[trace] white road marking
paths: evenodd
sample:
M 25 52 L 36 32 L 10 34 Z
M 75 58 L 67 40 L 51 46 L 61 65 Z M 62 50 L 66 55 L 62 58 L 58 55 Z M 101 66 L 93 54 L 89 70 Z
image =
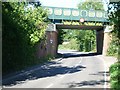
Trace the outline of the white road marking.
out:
M 79 66 L 79 65 L 82 61 L 82 57 L 80 57 L 80 59 L 79 63 L 75 65 L 75 67 Z M 60 79 L 64 78 L 66 75 L 67 74 L 71 72 L 69 70 L 66 74 L 61 76 Z
M 107 74 L 106 76 L 107 73 L 106 72 L 107 70 L 104 59 L 99 57 L 103 62 L 104 64 L 104 72 L 105 70 L 104 75 L 104 81 L 105 79 L 104 86 L 104 90 L 106 90 L 107 86 Z
M 51 84 L 46 87 L 47 88 L 51 88 L 49 87 L 53 86 L 53 83 L 51 83 Z
M 83 62 L 82 61 L 82 57 L 79 58 L 81 59 L 79 63 Z
M 59 80 L 65 77 L 66 75 L 67 74 L 71 72 L 69 70 L 67 73 L 59 77 Z M 49 88 L 55 84 L 52 83 L 45 88 Z M 57 79 L 57 81 L 58 81 L 58 80 Z
M 65 75 L 63 75 L 60 77 L 61 79 L 65 77 L 66 74 L 70 73 L 70 71 L 68 71 Z
M 79 63 L 75 65 L 75 67 L 79 66 L 79 65 L 82 61 L 82 57 L 80 57 L 80 59 Z
M 106 90 L 107 86 L 107 78 L 106 73 L 107 75 L 106 71 L 107 69 L 106 68 L 105 61 L 103 59 L 104 65 L 104 71 L 105 69 L 104 78 L 105 80 L 104 85 L 104 90 Z
M 2 86 L 0 86 L 0 90 L 2 90 Z
M 59 78 L 61 78 L 65 77 L 65 75 L 63 75 Z

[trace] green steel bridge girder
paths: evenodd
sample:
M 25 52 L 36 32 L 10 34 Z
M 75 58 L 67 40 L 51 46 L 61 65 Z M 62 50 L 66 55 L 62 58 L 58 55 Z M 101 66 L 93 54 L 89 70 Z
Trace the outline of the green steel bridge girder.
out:
M 91 21 L 95 22 L 93 21 L 98 22 L 110 22 L 108 20 L 108 16 L 107 11 L 97 10 L 83 10 L 72 8 L 66 8 L 54 7 L 42 6 L 49 11 L 48 19 L 49 17 L 49 19 L 54 21 L 55 20 L 66 20 L 77 21 L 81 20 L 79 19 L 82 18 L 86 21 Z

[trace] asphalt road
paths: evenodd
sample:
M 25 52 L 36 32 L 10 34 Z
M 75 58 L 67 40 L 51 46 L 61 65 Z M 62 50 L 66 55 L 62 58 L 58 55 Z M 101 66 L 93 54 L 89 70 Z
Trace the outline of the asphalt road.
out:
M 27 70 L 24 70 L 20 73 L 13 75 L 10 77 L 3 80 L 3 87 L 6 88 L 105 88 L 106 86 L 107 80 L 106 82 L 107 73 L 105 70 L 104 61 L 97 56 L 99 55 L 94 54 L 84 53 L 73 51 L 61 51 L 59 52 L 63 54 L 63 58 L 57 59 L 50 62 L 46 63 L 45 64 L 36 66 Z

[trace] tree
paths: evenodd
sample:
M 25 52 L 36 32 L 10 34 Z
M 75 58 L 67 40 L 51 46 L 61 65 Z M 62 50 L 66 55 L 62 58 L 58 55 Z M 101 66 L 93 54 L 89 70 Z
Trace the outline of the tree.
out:
M 113 26 L 112 35 L 112 43 L 114 41 L 116 43 L 116 47 L 115 48 L 117 47 L 117 51 L 116 49 L 117 53 L 118 51 L 117 56 L 118 62 L 117 62 L 112 65 L 111 64 L 110 71 L 110 77 L 111 75 L 110 80 L 111 88 L 113 88 L 115 90 L 120 90 L 120 1 L 118 2 L 113 2 L 109 4 L 108 12 L 109 16 L 110 24 L 111 25 Z M 112 52 L 114 52 L 113 50 Z
M 83 50 L 82 48 L 86 49 L 84 50 L 86 51 L 90 51 L 95 49 L 95 41 L 96 43 L 95 36 L 95 32 L 93 29 L 92 31 L 90 30 L 86 31 L 82 31 L 78 34 L 80 35 L 77 35 L 78 40 L 81 40 L 79 41 L 80 49 Z M 86 0 L 85 2 L 80 2 L 78 5 L 78 9 L 91 10 L 104 10 L 103 3 L 101 2 L 94 2 L 90 0 Z M 84 36 L 80 34 L 83 33 L 84 33 Z M 83 47 L 84 45 L 85 47 L 86 48 Z
M 59 29 L 58 32 L 58 45 L 63 43 L 66 32 L 61 29 Z
M 112 30 L 113 37 L 117 38 L 116 39 L 117 44 L 118 48 L 118 62 L 120 62 L 120 23 L 119 25 L 120 21 L 120 2 L 115 3 L 114 1 L 114 3 L 110 3 L 109 6 L 109 11 L 108 9 L 109 15 L 110 24 L 113 26 L 113 32 Z
M 104 10 L 103 3 L 101 2 L 94 2 L 90 0 L 86 0 L 86 1 L 82 3 L 80 2 L 78 5 L 78 9 L 91 10 Z
M 75 31 L 77 32 L 76 35 L 77 40 L 79 45 L 79 50 L 82 51 L 90 51 L 95 49 L 95 41 L 96 43 L 95 38 L 95 31 L 93 30 L 81 30 L 79 31 Z
M 41 4 L 39 0 L 30 0 L 32 1 L 28 1 L 28 3 L 36 7 L 42 6 L 41 5 Z
M 77 30 L 66 30 L 66 32 L 64 36 L 61 37 L 65 37 L 62 39 L 68 40 L 69 40 L 69 41 L 73 39 L 77 40 L 78 43 L 77 43 L 79 46 L 79 50 L 82 51 L 90 51 L 95 49 L 95 42 L 96 44 L 95 36 L 95 32 L 93 29 L 92 31 L 90 30 L 84 31 L 86 30 L 82 31 L 84 30 L 81 31 Z M 79 9 L 92 10 L 90 9 L 95 10 L 104 10 L 103 5 L 103 3 L 101 2 L 90 2 L 90 0 L 86 0 L 86 2 L 80 3 L 79 2 L 78 6 Z M 68 25 L 72 22 L 66 22 L 68 21 L 64 22 L 64 24 L 68 24 Z M 91 8 L 88 6 L 93 6 Z M 77 24 L 78 25 L 79 25 L 78 21 Z M 70 34 L 71 32 L 72 34 L 73 35 Z M 59 35 L 61 35 L 60 33 Z M 76 44 L 75 42 L 74 44 Z
M 28 8 L 26 8 L 27 4 L 26 6 L 27 3 L 19 2 L 14 3 L 10 2 L 3 2 L 2 5 L 2 26 L 3 46 L 2 48 L 3 52 L 2 59 L 3 73 L 5 73 L 9 71 L 15 71 L 19 69 L 23 68 L 27 66 L 35 64 L 37 62 L 38 62 L 35 56 L 36 51 L 36 47 L 35 47 L 38 42 L 40 42 L 45 39 L 45 32 L 47 25 L 46 18 L 47 20 L 47 11 L 45 10 L 41 7 L 34 7 L 34 9 Z

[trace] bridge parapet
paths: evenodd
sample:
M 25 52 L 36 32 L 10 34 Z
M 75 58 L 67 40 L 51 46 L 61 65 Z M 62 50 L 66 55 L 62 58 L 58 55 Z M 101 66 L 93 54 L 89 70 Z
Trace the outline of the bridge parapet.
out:
M 74 20 L 79 21 L 80 18 L 84 18 L 86 22 L 87 21 L 91 21 L 104 22 L 108 22 L 108 18 L 107 11 L 97 10 L 83 10 L 72 8 L 67 8 L 53 7 L 45 7 L 45 6 L 43 7 L 49 10 L 49 14 L 48 18 L 54 20 Z

